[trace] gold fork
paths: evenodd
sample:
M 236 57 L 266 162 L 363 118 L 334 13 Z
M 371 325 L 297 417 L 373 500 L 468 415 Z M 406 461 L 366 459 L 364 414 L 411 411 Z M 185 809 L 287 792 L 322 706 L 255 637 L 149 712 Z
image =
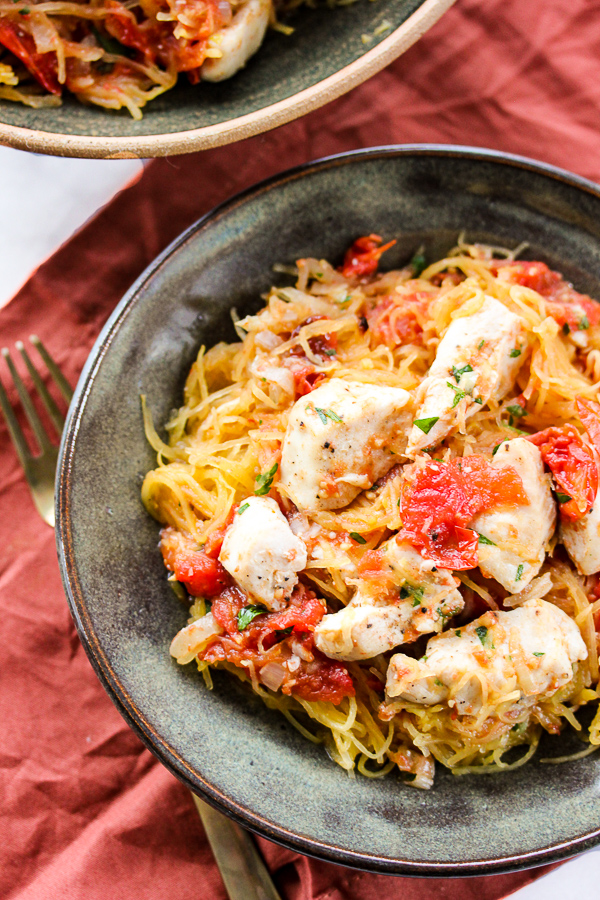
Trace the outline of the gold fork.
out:
M 230 900 L 281 900 L 254 842 L 250 834 L 192 793 L 193 798 Z M 36 456 L 32 453 L 1 381 L 0 386 L 0 406 L 38 512 L 51 527 L 55 526 L 54 499 L 54 487 L 58 450 L 45 429 L 31 397 L 18 373 L 8 349 L 4 348 L 2 352 L 39 450 Z M 39 398 L 46 410 L 59 438 L 64 425 L 64 419 L 28 354 L 22 342 L 18 341 L 15 345 L 25 364 Z M 59 391 L 68 404 L 73 392 L 60 369 L 37 336 L 31 336 L 30 341 L 38 352 Z

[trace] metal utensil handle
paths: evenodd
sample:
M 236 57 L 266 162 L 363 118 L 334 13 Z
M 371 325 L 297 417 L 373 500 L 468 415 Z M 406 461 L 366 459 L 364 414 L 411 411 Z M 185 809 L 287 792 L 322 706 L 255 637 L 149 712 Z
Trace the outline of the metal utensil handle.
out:
M 196 805 L 230 900 L 281 900 L 255 844 L 249 833 L 197 797 L 194 793 L 193 798 Z

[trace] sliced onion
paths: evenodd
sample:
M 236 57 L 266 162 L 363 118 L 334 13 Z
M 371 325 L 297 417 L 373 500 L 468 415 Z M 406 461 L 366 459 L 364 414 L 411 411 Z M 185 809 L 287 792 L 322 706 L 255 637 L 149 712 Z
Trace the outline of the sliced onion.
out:
M 275 662 L 270 662 L 261 668 L 260 673 L 260 678 L 264 685 L 272 691 L 276 691 L 281 687 L 286 675 L 286 669 L 282 664 Z
M 283 342 L 279 336 L 268 330 L 258 332 L 255 336 L 255 343 L 264 350 L 273 350 Z
M 209 639 L 214 636 L 223 633 L 223 629 L 215 620 L 211 612 L 183 628 L 175 637 L 171 643 L 170 652 L 172 656 L 176 658 L 178 663 L 182 665 L 189 663 L 203 648 Z

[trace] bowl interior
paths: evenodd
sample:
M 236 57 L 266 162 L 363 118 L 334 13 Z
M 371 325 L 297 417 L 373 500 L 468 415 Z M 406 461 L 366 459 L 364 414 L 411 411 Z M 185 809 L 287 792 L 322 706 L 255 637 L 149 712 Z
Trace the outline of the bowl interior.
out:
M 423 0 L 379 0 L 375 3 L 362 0 L 351 5 L 328 8 L 323 4 L 313 10 L 305 6 L 284 20 L 296 29 L 290 37 L 270 30 L 260 50 L 237 76 L 219 84 L 202 83 L 191 87 L 183 75 L 176 88 L 153 101 L 146 107 L 142 121 L 134 121 L 126 111 L 110 112 L 81 104 L 74 97 L 66 96 L 61 108 L 37 110 L 6 101 L 0 101 L 0 122 L 19 127 L 65 135 L 120 137 L 139 137 L 149 135 L 167 135 L 217 125 L 266 108 L 317 84 L 362 57 L 408 19 L 423 4 Z M 382 25 L 390 26 L 377 35 L 372 34 Z M 362 34 L 371 36 L 370 42 L 363 43 Z
M 487 777 L 454 777 L 438 768 L 434 790 L 426 793 L 404 787 L 393 774 L 381 780 L 350 778 L 328 758 L 323 748 L 306 742 L 278 713 L 270 712 L 233 677 L 218 673 L 211 693 L 193 667 L 180 668 L 168 656 L 169 641 L 186 620 L 186 611 L 168 588 L 157 544 L 159 526 L 145 514 L 139 496 L 142 478 L 155 461 L 143 434 L 139 395 L 145 394 L 157 424 L 179 403 L 183 381 L 200 344 L 235 339 L 229 313 L 232 306 L 242 314 L 261 306 L 260 295 L 275 279 L 270 266 L 311 254 L 337 262 L 355 236 L 373 231 L 399 242 L 385 257 L 386 267 L 403 264 L 422 241 L 431 260 L 446 251 L 464 229 L 469 239 L 514 246 L 527 239 L 530 258 L 542 258 L 591 295 L 600 297 L 600 199 L 594 188 L 518 160 L 499 159 L 483 152 L 433 148 L 393 148 L 324 161 L 278 178 L 229 203 L 187 232 L 133 287 L 101 335 L 79 383 L 63 445 L 59 473 L 58 540 L 67 594 L 87 652 L 115 702 L 160 759 L 191 787 L 247 825 L 282 843 L 339 862 L 384 872 L 447 875 L 506 870 L 571 855 L 595 842 L 599 827 L 600 763 L 593 757 L 556 767 L 535 762 L 515 771 Z M 548 742 L 539 756 L 554 755 L 582 745 L 567 737 Z

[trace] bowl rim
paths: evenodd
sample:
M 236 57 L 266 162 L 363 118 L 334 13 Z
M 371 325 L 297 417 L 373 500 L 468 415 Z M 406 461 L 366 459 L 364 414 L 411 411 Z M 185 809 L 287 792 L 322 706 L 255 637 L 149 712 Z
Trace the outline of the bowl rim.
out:
M 77 577 L 72 537 L 69 496 L 72 482 L 72 457 L 87 398 L 99 368 L 122 324 L 134 306 L 141 291 L 184 244 L 231 211 L 265 193 L 315 172 L 352 164 L 357 161 L 414 156 L 469 159 L 490 162 L 543 175 L 590 194 L 600 200 L 600 185 L 556 166 L 526 157 L 478 147 L 426 143 L 422 144 L 385 145 L 333 155 L 299 165 L 257 183 L 218 205 L 187 228 L 159 254 L 134 282 L 112 312 L 91 349 L 74 392 L 61 440 L 56 477 L 56 545 L 62 581 L 72 617 L 89 661 L 110 698 L 128 724 L 154 756 L 179 780 L 194 793 L 241 825 L 276 843 L 300 853 L 340 865 L 386 875 L 425 877 L 460 877 L 507 873 L 565 860 L 600 843 L 600 826 L 577 837 L 524 852 L 518 852 L 497 858 L 454 862 L 423 862 L 370 855 L 298 834 L 271 822 L 227 796 L 198 774 L 157 732 L 137 708 L 133 699 L 118 679 L 94 632 Z
M 337 98 L 374 75 L 404 52 L 424 34 L 454 4 L 456 0 L 425 0 L 417 10 L 385 39 L 351 63 L 319 82 L 289 97 L 242 116 L 212 125 L 174 133 L 119 137 L 80 135 L 31 129 L 0 122 L 0 143 L 17 149 L 52 155 L 72 157 L 119 159 L 126 158 L 152 158 L 189 153 L 223 145 L 268 131 L 302 116 Z

